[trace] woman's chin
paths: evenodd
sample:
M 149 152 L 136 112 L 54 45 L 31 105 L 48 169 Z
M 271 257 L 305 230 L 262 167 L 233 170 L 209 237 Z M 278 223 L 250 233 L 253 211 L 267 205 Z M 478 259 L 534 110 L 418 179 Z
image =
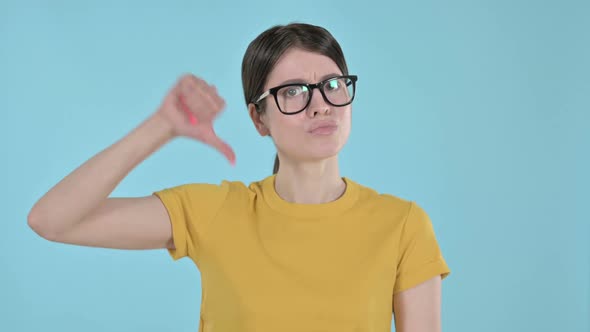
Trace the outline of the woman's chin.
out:
M 308 162 L 313 161 L 319 161 L 332 158 L 338 155 L 341 150 L 346 142 L 343 142 L 339 140 L 327 140 L 322 142 L 317 141 L 315 142 L 307 142 L 301 145 L 296 146 L 292 146 L 283 150 L 284 151 L 292 150 L 291 151 L 290 155 L 299 160 L 304 160 Z
M 318 161 L 332 158 L 336 156 L 337 156 L 340 151 L 341 150 L 339 146 L 335 146 L 333 147 L 324 147 L 315 149 L 312 151 L 307 151 L 307 155 L 310 160 L 314 160 Z

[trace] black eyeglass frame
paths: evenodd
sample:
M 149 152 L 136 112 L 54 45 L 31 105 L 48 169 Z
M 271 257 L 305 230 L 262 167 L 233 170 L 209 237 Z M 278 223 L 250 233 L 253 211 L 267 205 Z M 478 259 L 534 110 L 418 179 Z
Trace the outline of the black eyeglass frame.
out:
M 358 79 L 358 75 L 342 75 L 338 76 L 335 76 L 314 84 L 304 83 L 294 83 L 284 84 L 271 88 L 262 94 L 260 96 L 254 103 L 257 112 L 261 111 L 259 103 L 264 99 L 270 95 L 274 96 L 275 103 L 280 112 L 286 115 L 292 115 L 300 113 L 308 107 L 313 97 L 313 90 L 318 88 L 325 102 L 336 107 L 340 107 L 348 105 L 352 103 L 356 94 L 356 83 Z M 309 94 L 308 100 L 304 107 L 300 110 L 295 112 L 284 112 L 281 108 L 278 101 L 277 92 L 281 89 L 290 86 L 305 86 L 308 88 Z M 340 79 L 343 78 L 350 79 L 353 89 L 352 97 L 350 101 L 344 104 L 335 104 L 329 101 L 324 92 L 323 87 L 326 83 L 335 79 Z

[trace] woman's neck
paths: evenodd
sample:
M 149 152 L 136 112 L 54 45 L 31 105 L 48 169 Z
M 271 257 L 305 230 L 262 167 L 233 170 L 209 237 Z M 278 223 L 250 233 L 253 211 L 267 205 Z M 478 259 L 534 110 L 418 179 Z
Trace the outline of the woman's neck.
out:
M 286 201 L 294 203 L 307 204 L 319 204 L 334 201 L 343 195 L 346 189 L 346 184 L 340 175 L 338 167 L 337 156 L 331 159 L 317 163 L 298 164 L 296 165 L 281 162 L 279 169 L 275 179 L 275 190 L 280 197 Z

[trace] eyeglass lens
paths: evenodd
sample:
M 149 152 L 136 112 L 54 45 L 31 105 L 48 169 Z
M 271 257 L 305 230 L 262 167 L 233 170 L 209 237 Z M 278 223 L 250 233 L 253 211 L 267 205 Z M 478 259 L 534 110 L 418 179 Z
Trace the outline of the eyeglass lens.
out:
M 300 111 L 304 109 L 308 103 L 310 95 L 310 92 L 307 86 L 303 85 L 290 85 L 277 90 L 277 99 L 279 108 L 286 113 L 292 113 Z M 327 100 L 336 106 L 342 106 L 350 103 L 354 95 L 353 81 L 348 78 L 336 78 L 326 82 L 322 87 L 323 92 Z

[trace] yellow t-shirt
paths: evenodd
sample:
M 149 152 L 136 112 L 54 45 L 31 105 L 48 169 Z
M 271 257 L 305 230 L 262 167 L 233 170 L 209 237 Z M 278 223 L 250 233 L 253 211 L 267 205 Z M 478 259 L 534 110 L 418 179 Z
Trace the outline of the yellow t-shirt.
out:
M 199 332 L 299 332 L 304 331 L 383 332 L 391 330 L 394 294 L 412 287 L 437 275 L 445 278 L 450 271 L 440 251 L 430 219 L 423 209 L 415 203 L 387 194 L 380 194 L 345 177 L 346 190 L 338 200 L 322 204 L 298 204 L 285 201 L 276 193 L 274 185 L 275 174 L 247 186 L 238 181 L 223 181 L 219 184 L 186 184 L 155 192 L 165 205 L 171 219 L 175 249 L 168 252 L 174 260 L 189 256 L 201 272 L 202 294 Z

